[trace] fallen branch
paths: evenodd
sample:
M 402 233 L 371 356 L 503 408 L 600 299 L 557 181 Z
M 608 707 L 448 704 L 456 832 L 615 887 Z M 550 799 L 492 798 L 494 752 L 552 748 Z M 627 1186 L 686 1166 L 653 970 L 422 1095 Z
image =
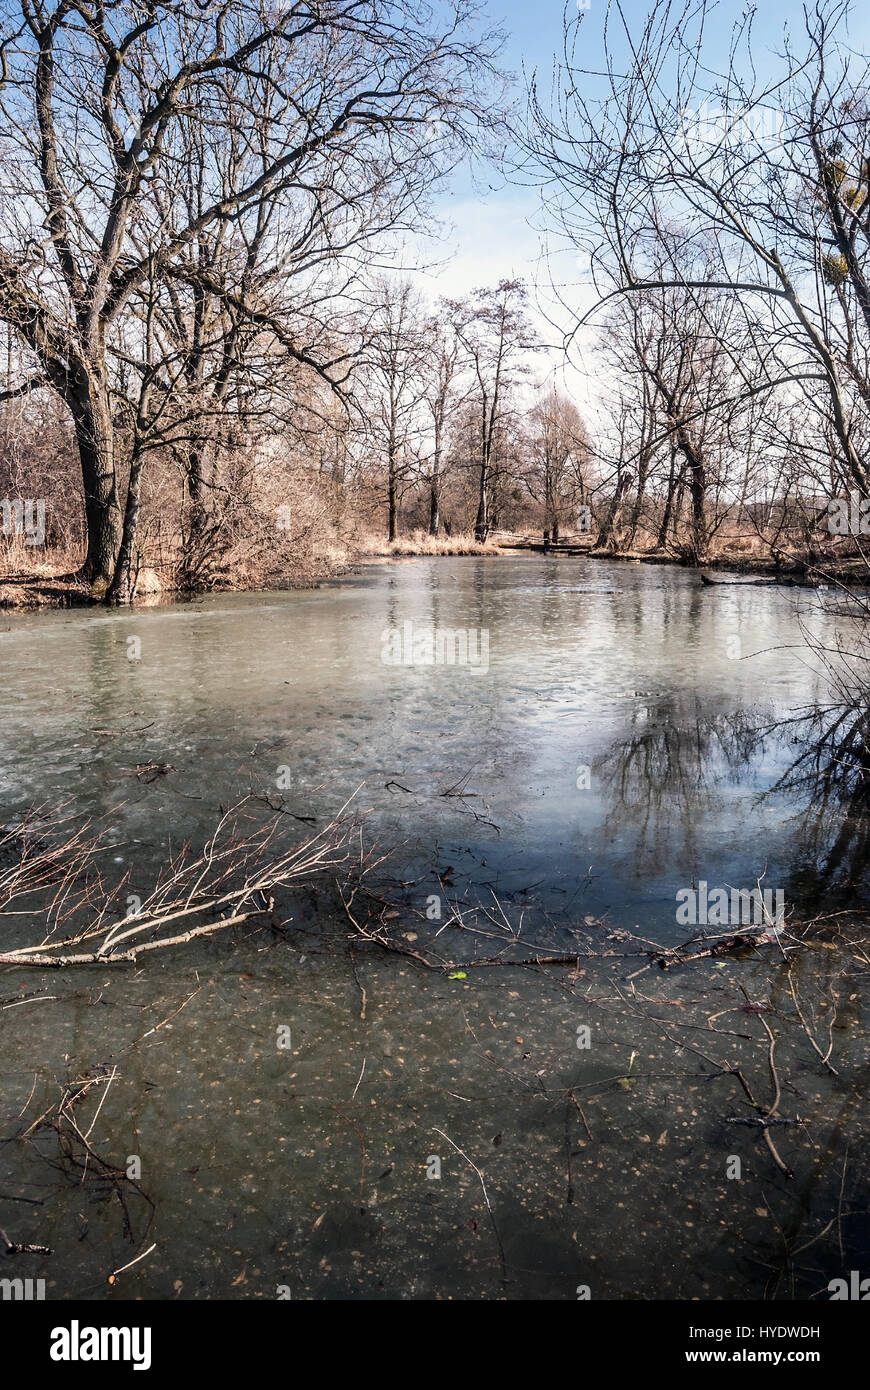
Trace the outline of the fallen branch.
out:
M 199 854 L 185 846 L 172 860 L 137 912 L 110 921 L 111 906 L 128 884 L 127 878 L 110 895 L 103 890 L 102 903 L 96 908 L 93 884 L 83 891 L 78 883 L 98 849 L 96 842 L 70 836 L 52 855 L 37 854 L 0 879 L 0 895 L 6 888 L 6 901 L 26 899 L 37 889 L 45 890 L 49 874 L 60 880 L 63 900 L 72 895 L 75 899 L 74 916 L 85 919 L 80 927 L 60 940 L 54 934 L 61 923 L 67 924 L 69 914 L 60 908 L 57 892 L 46 907 L 28 909 L 28 915 L 41 915 L 48 919 L 48 931 L 41 941 L 0 952 L 0 965 L 60 968 L 94 965 L 131 965 L 147 952 L 174 947 L 227 929 L 258 916 L 274 914 L 274 891 L 349 860 L 349 838 L 355 822 L 343 818 L 344 806 L 337 818 L 306 840 L 285 848 L 277 838 L 278 818 L 250 829 L 244 823 L 247 799 L 223 814 L 214 834 Z M 184 924 L 183 931 L 166 930 Z
M 670 969 L 677 965 L 686 964 L 705 958 L 722 956 L 741 949 L 755 949 L 760 945 L 772 943 L 775 939 L 773 934 L 765 930 L 753 935 L 746 933 L 736 933 L 716 938 L 701 949 L 687 954 L 685 949 L 695 942 L 688 942 L 679 947 L 669 949 L 656 957 L 656 962 L 661 969 Z

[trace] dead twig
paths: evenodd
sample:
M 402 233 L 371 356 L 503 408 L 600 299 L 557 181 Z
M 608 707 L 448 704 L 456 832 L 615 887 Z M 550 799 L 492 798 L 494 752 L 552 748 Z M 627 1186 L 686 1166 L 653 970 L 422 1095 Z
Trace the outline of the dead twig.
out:
M 502 1282 L 507 1283 L 506 1259 L 503 1244 L 488 1195 L 483 1175 L 478 1167 L 462 1149 L 443 1131 L 437 1127 L 433 1127 L 435 1133 L 440 1134 L 466 1161 L 476 1174 L 481 1185 L 485 1203 L 493 1229 L 498 1247 L 501 1267 Z

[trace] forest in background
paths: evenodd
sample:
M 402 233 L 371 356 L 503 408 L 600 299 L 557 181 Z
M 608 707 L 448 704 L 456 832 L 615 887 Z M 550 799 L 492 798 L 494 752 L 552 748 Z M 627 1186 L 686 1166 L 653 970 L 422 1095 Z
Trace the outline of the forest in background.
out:
M 584 14 L 567 17 L 564 54 L 550 88 L 532 81 L 523 101 L 497 66 L 501 40 L 475 5 L 342 0 L 276 6 L 269 0 L 191 5 L 132 0 L 100 5 L 19 0 L 0 19 L 0 429 L 1 575 L 13 602 L 16 582 L 51 576 L 92 597 L 126 603 L 137 593 L 307 583 L 365 553 L 480 548 L 526 535 L 580 539 L 598 552 L 649 553 L 700 566 L 728 554 L 804 568 L 862 555 L 870 525 L 866 453 L 870 387 L 870 181 L 867 61 L 849 46 L 849 3 L 827 3 L 805 12 L 803 32 L 759 78 L 749 13 L 739 20 L 717 71 L 703 61 L 706 6 L 660 2 L 629 32 L 616 10 L 605 25 L 604 72 L 593 82 L 583 68 Z M 526 284 L 505 279 L 458 299 L 425 299 L 406 271 L 408 240 L 432 227 L 436 195 L 472 157 L 541 189 L 543 225 L 554 243 L 571 248 L 594 307 L 580 313 L 576 285 L 551 284 L 550 335 Z M 555 365 L 553 340 L 594 389 L 581 410 Z

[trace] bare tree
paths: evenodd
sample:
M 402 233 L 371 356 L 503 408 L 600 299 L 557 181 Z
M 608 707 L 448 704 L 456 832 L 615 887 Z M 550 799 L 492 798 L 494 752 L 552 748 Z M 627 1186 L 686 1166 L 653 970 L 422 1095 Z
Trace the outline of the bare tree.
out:
M 472 390 L 478 422 L 476 446 L 477 508 L 474 530 L 475 538 L 481 542 L 486 540 L 490 530 L 492 493 L 497 476 L 497 445 L 504 432 L 510 413 L 516 406 L 512 393 L 520 380 L 529 372 L 529 356 L 538 346 L 535 333 L 526 313 L 527 290 L 521 280 L 502 280 L 496 288 L 479 288 L 465 301 L 451 303 L 450 310 L 457 335 L 464 349 L 472 379 Z
M 400 225 L 414 212 L 480 113 L 479 82 L 490 70 L 491 42 L 470 37 L 471 7 L 463 0 L 446 7 L 439 23 L 424 4 L 369 0 L 298 0 L 277 8 L 268 0 L 215 0 L 207 5 L 165 0 L 118 0 L 93 7 L 78 0 L 20 0 L 20 17 L 0 19 L 0 101 L 4 124 L 0 186 L 6 217 L 0 240 L 0 314 L 18 333 L 33 366 L 19 388 L 47 383 L 61 395 L 71 412 L 82 465 L 88 545 L 80 573 L 96 593 L 125 597 L 125 577 L 116 568 L 135 524 L 135 486 L 130 510 L 125 495 L 136 452 L 124 459 L 116 427 L 119 354 L 137 357 L 138 376 L 153 393 L 161 384 L 146 333 L 129 330 L 130 304 L 165 305 L 171 281 L 218 294 L 229 313 L 254 323 L 296 358 L 307 355 L 273 301 L 250 288 L 250 250 L 303 282 L 320 267 Z M 227 237 L 230 226 L 237 256 L 233 289 L 214 281 L 200 250 Z M 225 161 L 221 132 L 233 131 Z M 139 406 L 132 400 L 127 411 L 136 423 Z M 191 169 L 199 161 L 191 199 Z
M 870 322 L 867 149 L 870 121 L 866 95 L 869 66 L 848 44 L 849 0 L 825 0 L 804 12 L 804 51 L 786 48 L 777 71 L 762 82 L 752 56 L 751 10 L 736 21 L 723 72 L 706 45 L 707 6 L 661 1 L 636 25 L 619 9 L 606 33 L 604 76 L 590 83 L 575 45 L 581 29 L 569 33 L 564 66 L 549 108 L 533 89 L 530 151 L 555 191 L 549 204 L 559 229 L 587 254 L 601 304 L 613 298 L 662 290 L 681 295 L 700 317 L 709 315 L 714 298 L 730 301 L 730 339 L 719 339 L 731 353 L 732 369 L 725 396 L 716 401 L 722 415 L 742 401 L 779 396 L 800 404 L 819 422 L 808 432 L 829 451 L 830 488 L 867 490 Z M 704 467 L 682 422 L 674 437 L 696 505 Z
M 428 409 L 432 435 L 431 464 L 429 472 L 428 534 L 438 536 L 440 528 L 440 502 L 447 429 L 462 399 L 458 389 L 458 379 L 460 372 L 460 343 L 449 315 L 442 310 L 431 317 L 426 327 L 426 359 L 425 367 L 428 379 L 424 387 L 423 398 Z
M 574 403 L 558 393 L 554 386 L 531 410 L 527 423 L 529 461 L 524 480 L 529 493 L 542 507 L 544 533 L 555 541 L 559 540 L 561 522 L 567 509 L 582 504 L 585 499 L 585 473 L 589 452 L 585 427 Z
M 409 282 L 382 279 L 377 286 L 378 299 L 365 331 L 368 342 L 362 365 L 370 381 L 363 388 L 372 403 L 370 427 L 375 446 L 385 465 L 389 541 L 397 540 L 401 497 L 413 474 L 418 458 L 426 359 L 424 321 L 420 299 Z

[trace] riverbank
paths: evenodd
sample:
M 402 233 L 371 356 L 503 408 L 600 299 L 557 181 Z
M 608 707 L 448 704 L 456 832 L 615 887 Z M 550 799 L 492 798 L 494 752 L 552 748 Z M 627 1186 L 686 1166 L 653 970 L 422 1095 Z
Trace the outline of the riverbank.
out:
M 389 542 L 367 537 L 347 552 L 347 558 L 337 566 L 332 558 L 321 574 L 288 575 L 271 584 L 222 581 L 204 592 L 245 592 L 311 588 L 352 571 L 355 566 L 366 561 L 394 561 L 423 558 L 523 556 L 541 555 L 568 560 L 573 558 L 696 569 L 699 577 L 715 571 L 742 576 L 744 581 L 777 582 L 804 587 L 837 586 L 868 586 L 870 565 L 858 555 L 840 559 L 796 554 L 775 560 L 768 556 L 725 551 L 712 557 L 702 566 L 691 566 L 679 556 L 660 550 L 600 550 L 590 541 L 575 537 L 555 543 L 497 532 L 495 538 L 481 543 L 469 534 L 433 537 L 419 531 Z M 16 572 L 0 577 L 0 609 L 69 608 L 103 603 L 82 582 L 65 575 L 53 576 L 42 569 L 34 574 Z M 135 600 L 137 607 L 177 601 L 185 596 L 160 581 L 154 570 L 143 570 Z
M 39 575 L 29 576 L 15 574 L 0 578 L 0 609 L 58 608 L 84 606 L 98 602 L 84 584 L 64 578 Z
M 200 596 L 204 593 L 233 593 L 312 588 L 348 573 L 358 564 L 368 561 L 391 561 L 428 557 L 497 556 L 505 549 L 494 541 L 480 543 L 470 534 L 433 537 L 418 531 L 391 541 L 368 535 L 356 536 L 340 553 L 332 546 L 320 556 L 320 561 L 264 580 L 262 573 L 246 568 L 221 571 L 208 586 L 192 595 L 180 592 L 166 576 L 162 579 L 153 568 L 143 569 L 137 581 L 135 602 L 137 606 L 148 606 Z M 51 574 L 51 564 L 43 561 L 34 570 L 13 569 L 7 574 L 0 573 L 0 609 L 68 608 L 101 604 L 104 600 L 93 595 L 85 583 L 71 577 L 70 557 L 64 553 L 58 566 L 62 573 Z
M 747 579 L 771 580 L 806 587 L 826 585 L 866 586 L 870 580 L 870 563 L 859 555 L 841 558 L 797 553 L 776 559 L 769 556 L 727 550 L 709 557 L 703 565 L 693 566 L 681 557 L 663 550 L 602 550 L 573 538 L 556 544 L 533 540 L 517 541 L 498 547 L 502 553 L 547 555 L 554 558 L 577 558 L 695 569 L 702 578 L 706 573 L 720 571 L 743 576 Z

